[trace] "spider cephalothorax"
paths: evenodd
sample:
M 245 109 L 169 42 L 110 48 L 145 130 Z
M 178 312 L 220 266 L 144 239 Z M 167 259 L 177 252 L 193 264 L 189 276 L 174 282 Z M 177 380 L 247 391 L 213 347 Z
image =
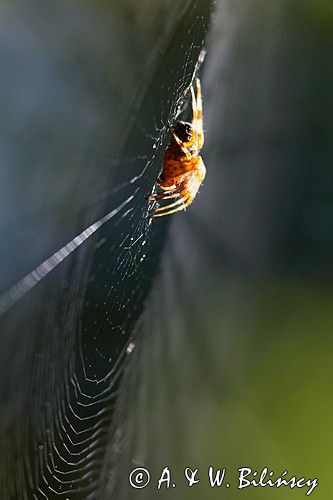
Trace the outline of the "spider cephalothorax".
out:
M 165 152 L 163 168 L 159 177 L 156 182 L 158 191 L 150 196 L 149 200 L 155 200 L 162 201 L 168 199 L 176 199 L 171 203 L 160 207 L 156 209 L 152 216 L 159 217 L 183 210 L 192 203 L 205 176 L 206 169 L 202 159 L 199 153 L 202 147 L 204 139 L 202 117 L 202 102 L 200 81 L 198 78 L 195 80 L 197 93 L 196 97 L 193 86 L 191 86 L 192 108 L 192 123 L 177 121 L 174 127 L 169 127 L 172 135 L 170 142 Z
M 170 127 L 171 133 L 173 130 L 173 132 L 182 142 L 186 142 L 191 140 L 192 139 L 193 131 L 192 124 L 187 122 L 181 121 L 177 121 L 174 127 Z M 170 144 L 177 144 L 177 143 L 173 135 L 172 134 Z

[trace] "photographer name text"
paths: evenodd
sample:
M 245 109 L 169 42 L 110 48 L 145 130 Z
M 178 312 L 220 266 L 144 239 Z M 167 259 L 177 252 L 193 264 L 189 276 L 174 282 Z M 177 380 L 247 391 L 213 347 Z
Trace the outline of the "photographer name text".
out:
M 211 466 L 204 472 L 196 468 L 186 467 L 183 472 L 185 483 L 190 489 L 205 480 L 211 488 L 229 487 L 236 487 L 240 490 L 255 488 L 280 488 L 294 490 L 303 489 L 306 496 L 310 496 L 319 483 L 317 478 L 309 479 L 289 474 L 286 469 L 279 475 L 265 467 L 260 472 L 249 467 L 242 467 L 238 469 L 237 483 L 233 484 L 227 479 L 227 472 L 226 468 L 215 468 Z M 131 471 L 129 478 L 129 482 L 132 487 L 138 489 L 142 489 L 155 482 L 156 490 L 177 488 L 173 481 L 171 472 L 169 467 L 165 467 L 157 478 L 153 483 L 149 470 L 143 467 L 138 467 Z

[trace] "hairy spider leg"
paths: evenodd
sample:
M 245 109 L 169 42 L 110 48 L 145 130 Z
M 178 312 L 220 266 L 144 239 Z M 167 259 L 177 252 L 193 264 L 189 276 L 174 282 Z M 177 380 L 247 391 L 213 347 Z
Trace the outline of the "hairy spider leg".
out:
M 196 97 L 194 90 L 193 85 L 191 86 L 192 106 L 192 127 L 193 133 L 192 140 L 183 144 L 187 147 L 189 147 L 195 144 L 197 148 L 197 151 L 200 151 L 203 145 L 204 139 L 203 129 L 202 110 L 202 99 L 201 86 L 199 78 L 195 78 L 196 88 Z
M 174 188 L 169 190 L 162 193 L 155 193 L 147 199 L 151 201 L 156 200 L 161 200 L 175 198 L 181 196 L 181 193 L 185 190 L 186 184 L 186 178 L 185 180 L 178 185 L 178 187 L 176 184 Z M 183 174 L 179 176 L 181 178 L 185 175 Z
M 173 189 L 177 188 L 176 187 L 176 185 L 170 186 L 165 187 L 159 184 L 159 186 L 158 184 L 159 188 L 166 192 L 173 191 Z
M 158 201 L 161 200 L 174 198 L 179 196 L 179 192 L 175 192 L 169 191 L 171 192 L 164 193 L 160 193 L 155 195 L 148 198 L 149 201 L 154 201 L 154 200 Z
M 160 212 L 173 207 L 181 203 L 184 203 L 184 195 L 186 196 L 187 191 L 187 187 L 186 186 L 177 193 L 173 195 L 164 197 L 160 200 L 176 198 L 180 198 L 180 200 L 176 200 L 176 201 L 168 205 L 162 206 L 156 209 L 155 212 Z
M 203 128 L 202 115 L 202 99 L 201 86 L 199 78 L 195 78 L 197 95 L 196 97 L 193 86 L 192 84 L 190 88 L 192 104 L 192 139 L 186 142 L 182 142 L 178 137 L 172 128 L 169 125 L 169 128 L 173 135 L 178 145 L 184 153 L 187 159 L 191 159 L 192 155 L 189 149 L 191 146 L 196 145 L 199 152 L 202 147 L 204 140 Z
M 182 201 L 182 204 L 173 209 L 166 212 L 154 214 L 153 213 L 152 217 L 160 217 L 168 215 L 176 212 L 179 211 L 185 210 L 188 205 L 190 205 L 193 200 L 193 197 L 189 196 L 187 199 L 183 200 L 183 199 L 178 201 Z
M 188 149 L 192 146 L 197 144 L 197 127 L 198 129 L 197 122 L 197 103 L 194 90 L 193 85 L 191 85 L 190 90 L 191 94 L 192 108 L 192 120 L 191 124 L 192 132 L 192 136 L 190 140 L 185 142 L 183 142 L 183 147 L 188 148 Z
M 204 139 L 203 129 L 202 110 L 202 97 L 200 79 L 196 78 L 195 80 L 197 96 L 195 93 L 193 85 L 190 88 L 192 100 L 192 139 L 182 144 L 186 147 L 189 148 L 194 145 L 196 145 L 197 151 L 200 151 L 203 145 Z
M 177 192 L 175 193 L 166 195 L 162 194 L 158 197 L 154 198 L 154 200 L 158 201 L 162 201 L 166 199 L 170 199 L 177 198 L 181 195 Z
M 156 192 L 147 197 L 148 200 L 154 200 L 160 197 L 162 197 L 166 195 L 171 194 L 175 191 L 171 189 L 168 189 L 168 190 L 161 193 L 162 192 Z
M 197 92 L 196 105 L 196 124 L 197 144 L 198 150 L 199 152 L 202 148 L 204 141 L 203 125 L 202 110 L 202 101 L 201 84 L 199 78 L 196 78 L 196 88 Z
M 197 102 L 196 97 L 194 91 L 193 85 L 191 86 L 192 106 L 192 144 L 198 145 L 197 144 L 197 134 L 198 126 L 197 117 L 198 113 L 197 108 Z
M 161 189 L 164 191 L 162 192 L 157 192 L 150 195 L 150 196 L 146 198 L 151 201 L 152 200 L 158 199 L 160 198 L 164 198 L 164 197 L 175 193 L 175 191 L 178 191 L 181 186 L 174 185 L 170 187 L 169 185 L 167 188 L 166 188 L 162 186 L 158 185 L 159 189 Z
M 189 150 L 185 145 L 184 147 L 184 143 L 180 140 L 172 128 L 171 130 L 172 134 L 178 145 L 181 149 L 185 155 L 187 159 L 189 159 L 190 160 L 192 156 L 190 151 Z
M 153 201 L 153 200 L 158 201 L 162 201 L 166 199 L 179 198 L 177 197 L 181 196 L 180 191 L 178 191 L 178 188 L 173 191 L 171 191 L 167 193 L 161 193 L 157 195 L 153 198 L 153 197 L 148 198 L 148 200 Z
M 158 193 L 156 192 L 147 197 L 146 199 L 150 201 L 154 200 L 158 197 L 173 193 L 177 187 L 176 185 L 172 186 L 163 187 L 163 186 L 158 184 L 159 189 L 163 190 L 165 192 L 163 193 Z
M 179 205 L 184 205 L 184 198 L 179 198 L 181 199 L 178 199 L 172 203 L 164 206 L 157 209 L 156 209 L 155 213 L 162 212 L 163 212 L 168 209 L 173 208 Z

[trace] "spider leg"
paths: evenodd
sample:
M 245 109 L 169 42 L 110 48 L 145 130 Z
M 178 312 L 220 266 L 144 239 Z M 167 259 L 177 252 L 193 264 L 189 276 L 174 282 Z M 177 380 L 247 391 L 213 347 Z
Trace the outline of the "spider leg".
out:
M 165 195 L 165 193 L 161 193 L 161 196 L 157 199 L 161 201 L 165 200 L 168 200 L 172 198 L 177 198 L 181 197 L 183 198 L 186 193 L 187 190 L 186 185 L 186 180 L 184 180 L 174 191 L 169 194 Z M 160 207 L 155 211 L 163 210 L 169 207 L 169 205 L 165 207 Z
M 171 129 L 172 134 L 178 145 L 182 150 L 188 160 L 190 160 L 192 156 L 190 151 L 189 150 L 184 144 L 178 137 L 175 133 L 174 130 Z
M 170 198 L 171 197 L 175 197 L 179 195 L 180 191 L 183 187 L 184 186 L 184 182 L 181 183 L 177 185 L 175 183 L 173 186 L 163 187 L 164 186 L 158 184 L 158 188 L 162 190 L 164 192 L 156 192 L 152 194 L 148 197 L 147 198 L 149 201 L 161 199 L 165 199 L 166 197 Z
M 166 195 L 174 194 L 181 186 L 175 186 L 177 185 L 169 186 L 165 187 L 159 184 L 157 180 L 158 188 L 162 190 L 164 192 L 156 192 L 146 197 L 146 199 L 150 201 L 155 200 L 159 198 L 163 197 Z
M 198 130 L 197 121 L 197 114 L 198 116 L 197 107 L 197 102 L 194 90 L 193 85 L 191 85 L 190 90 L 191 94 L 192 108 L 192 138 L 188 141 L 184 142 L 183 145 L 187 148 L 189 148 L 194 145 L 197 145 L 197 128 Z
M 200 151 L 203 145 L 204 141 L 203 125 L 202 112 L 202 101 L 201 84 L 199 78 L 196 78 L 195 83 L 196 81 L 196 89 L 197 93 L 196 104 L 196 121 L 195 125 L 198 151 Z
M 176 193 L 161 193 L 152 198 L 152 196 L 147 199 L 150 201 L 159 201 L 161 200 L 174 198 L 179 197 L 180 194 L 178 192 Z
M 149 201 L 157 201 L 167 199 L 175 198 L 180 196 L 183 189 L 182 189 L 184 185 L 184 182 L 179 185 L 174 187 L 173 189 L 169 189 L 167 190 L 161 186 L 158 187 L 165 190 L 162 192 L 157 192 L 153 194 L 146 198 Z
M 182 198 L 179 199 L 170 204 L 160 207 L 155 210 L 154 214 L 158 212 L 162 212 L 170 208 L 173 208 L 179 205 L 183 205 L 184 203 L 184 199 Z
M 177 198 L 181 195 L 180 194 L 178 191 L 177 193 L 166 195 L 162 194 L 160 198 L 157 198 L 157 200 L 161 201 L 167 199 Z
M 193 139 L 193 144 L 197 144 L 197 140 L 198 120 L 198 114 L 196 97 L 194 91 L 193 84 L 191 87 L 192 107 L 192 121 Z
M 178 206 L 175 208 L 166 212 L 154 214 L 153 213 L 152 217 L 160 217 L 174 213 L 178 211 L 180 211 L 185 210 L 188 205 L 190 205 L 193 200 L 193 196 L 192 198 L 191 196 L 187 198 L 185 202 L 182 200 L 183 201 L 182 205 Z
M 158 182 L 158 179 L 157 182 L 159 189 L 160 189 L 166 192 L 172 192 L 177 188 L 175 184 L 174 184 L 170 186 L 166 186 L 166 187 L 162 185 Z
M 166 205 L 162 206 L 157 209 L 156 209 L 154 213 L 159 212 L 163 212 L 168 209 L 171 208 L 175 207 L 179 205 L 184 205 L 187 199 L 187 189 L 186 184 L 178 193 L 172 196 L 168 196 L 163 198 L 164 201 L 164 199 L 175 198 L 181 198 L 179 199 L 178 199 L 174 202 L 168 205 Z
M 150 201 L 157 199 L 166 195 L 173 194 L 174 191 L 172 190 L 168 190 L 170 191 L 165 191 L 161 193 L 156 192 L 147 197 L 146 199 Z

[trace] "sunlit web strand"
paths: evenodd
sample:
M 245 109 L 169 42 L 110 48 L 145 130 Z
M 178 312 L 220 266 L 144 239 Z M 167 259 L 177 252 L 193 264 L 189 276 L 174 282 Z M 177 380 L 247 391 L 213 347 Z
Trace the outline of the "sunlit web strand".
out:
M 0 316 L 6 312 L 27 293 L 44 278 L 56 267 L 94 233 L 115 215 L 134 198 L 133 194 L 116 208 L 91 225 L 77 236 L 47 259 L 0 296 Z

